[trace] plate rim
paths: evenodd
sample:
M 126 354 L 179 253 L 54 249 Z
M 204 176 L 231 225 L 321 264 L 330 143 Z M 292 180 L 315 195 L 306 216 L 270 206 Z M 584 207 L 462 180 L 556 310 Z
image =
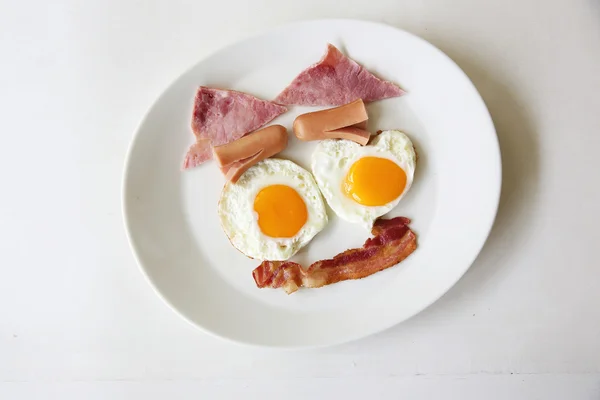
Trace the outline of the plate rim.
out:
M 139 270 L 152 289 L 165 304 L 180 317 L 197 329 L 211 336 L 236 345 L 267 349 L 295 350 L 324 348 L 357 341 L 383 332 L 420 314 L 450 291 L 471 267 L 480 255 L 489 238 L 497 217 L 502 189 L 502 155 L 495 125 L 486 103 L 470 78 L 454 60 L 436 46 L 417 35 L 398 27 L 381 22 L 349 18 L 317 18 L 279 24 L 269 29 L 232 41 L 205 55 L 180 73 L 165 86 L 140 118 L 128 147 L 123 166 L 121 184 L 121 208 L 127 240 Z M 263 344 L 240 340 L 214 331 L 197 323 L 181 312 L 177 308 L 161 291 L 153 281 L 146 270 L 141 261 L 138 248 L 133 239 L 132 228 L 129 222 L 128 214 L 127 197 L 128 172 L 132 161 L 132 154 L 136 143 L 140 136 L 141 129 L 154 108 L 173 85 L 207 59 L 211 58 L 233 46 L 272 35 L 281 30 L 316 23 L 370 25 L 374 27 L 392 29 L 407 35 L 427 46 L 449 61 L 455 70 L 464 77 L 481 102 L 487 123 L 492 130 L 498 163 L 497 168 L 496 189 L 493 214 L 482 238 L 481 243 L 471 260 L 464 269 L 452 282 L 448 281 L 447 288 L 426 302 L 409 316 L 393 319 L 388 323 L 368 333 L 348 334 L 338 340 L 333 340 L 326 343 L 293 345 Z

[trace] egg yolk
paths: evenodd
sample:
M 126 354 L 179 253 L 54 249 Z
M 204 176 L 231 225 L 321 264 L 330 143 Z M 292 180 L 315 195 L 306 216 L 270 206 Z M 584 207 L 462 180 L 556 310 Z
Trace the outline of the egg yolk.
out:
M 394 200 L 402 194 L 406 185 L 406 172 L 394 162 L 388 159 L 375 157 L 364 157 L 355 162 L 350 168 L 342 184 L 342 189 L 344 193 L 358 203 L 365 206 L 382 206 Z
M 290 187 L 285 185 L 272 185 L 262 189 L 255 198 L 254 203 L 254 209 L 258 216 L 258 224 L 262 232 L 269 237 L 288 238 L 295 236 L 307 221 L 307 208 L 304 201 L 297 191 Z

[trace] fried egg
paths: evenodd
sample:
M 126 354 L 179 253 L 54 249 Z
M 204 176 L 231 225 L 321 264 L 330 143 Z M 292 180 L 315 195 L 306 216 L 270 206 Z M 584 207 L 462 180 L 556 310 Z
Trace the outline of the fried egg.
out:
M 312 156 L 312 171 L 320 190 L 331 208 L 339 217 L 353 223 L 358 223 L 370 229 L 376 219 L 392 210 L 409 190 L 412 185 L 416 162 L 416 155 L 412 142 L 402 131 L 389 130 L 383 132 L 374 138 L 371 144 L 363 146 L 348 140 L 325 140 L 320 142 Z
M 312 175 L 307 171 L 291 161 L 271 158 L 263 160 L 247 170 L 236 183 L 227 182 L 222 191 L 218 207 L 218 213 L 222 227 L 233 246 L 249 257 L 257 259 L 279 261 L 289 259 L 327 225 L 328 220 L 322 196 Z

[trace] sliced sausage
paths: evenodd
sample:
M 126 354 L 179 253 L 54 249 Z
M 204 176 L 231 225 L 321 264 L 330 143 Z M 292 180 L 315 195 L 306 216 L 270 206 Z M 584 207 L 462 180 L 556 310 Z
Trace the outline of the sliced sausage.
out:
M 365 106 L 361 98 L 352 102 L 342 106 L 320 111 L 303 114 L 297 117 L 294 122 L 293 127 L 294 133 L 299 139 L 304 141 L 319 140 L 330 138 L 336 138 L 352 140 L 362 145 L 366 145 L 371 134 L 365 129 L 368 116 Z
M 264 159 L 272 156 L 280 152 L 287 146 L 288 136 L 286 128 L 280 125 L 272 125 L 249 134 L 228 144 L 220 146 L 213 147 L 213 156 L 227 180 L 235 183 L 244 172 L 253 165 Z

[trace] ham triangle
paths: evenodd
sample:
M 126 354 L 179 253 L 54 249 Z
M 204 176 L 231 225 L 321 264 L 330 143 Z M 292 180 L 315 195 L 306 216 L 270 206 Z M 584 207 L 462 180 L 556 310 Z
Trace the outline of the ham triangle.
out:
M 259 99 L 251 95 L 237 91 L 216 89 L 202 86 L 198 89 L 195 99 L 191 124 L 196 141 L 189 149 L 183 163 L 183 169 L 188 169 L 199 165 L 212 158 L 212 146 L 224 145 L 240 138 L 246 134 L 256 130 L 286 111 L 285 107 L 271 102 Z
M 351 102 L 360 98 L 365 102 L 400 96 L 405 93 L 401 88 L 392 82 L 381 80 L 353 60 L 342 54 L 335 46 L 328 44 L 326 53 L 320 61 L 301 72 L 275 99 L 276 103 L 288 105 L 323 106 L 340 106 Z

